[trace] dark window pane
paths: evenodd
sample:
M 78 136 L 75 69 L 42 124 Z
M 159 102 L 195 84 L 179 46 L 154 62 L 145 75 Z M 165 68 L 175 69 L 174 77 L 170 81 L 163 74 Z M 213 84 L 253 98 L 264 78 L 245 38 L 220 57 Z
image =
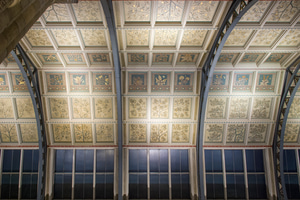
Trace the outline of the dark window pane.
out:
M 54 178 L 54 199 L 69 199 L 71 198 L 72 190 L 72 175 L 70 174 L 66 174 L 62 175 L 60 174 L 56 174 Z
M 284 166 L 284 172 L 297 172 L 297 167 L 295 154 L 295 150 L 284 150 L 283 154 L 284 164 L 283 162 Z
M 4 150 L 3 161 L 3 172 L 19 172 L 20 162 L 20 150 Z
M 97 150 L 96 153 L 96 172 L 114 172 L 114 150 Z
M 96 199 L 113 199 L 113 175 L 111 174 L 103 174 L 99 175 L 96 175 Z
M 76 174 L 75 177 L 74 194 L 75 199 L 92 199 L 93 197 L 93 175 L 85 175 L 79 174 L 81 175 Z
M 147 151 L 145 150 L 129 150 L 129 172 L 147 172 Z
M 221 150 L 205 150 L 205 162 L 206 172 L 222 172 L 222 154 Z
M 22 187 L 21 198 L 24 199 L 36 199 L 37 197 L 37 181 L 38 175 L 36 174 L 23 174 L 22 179 Z
M 207 174 L 206 177 L 206 183 L 207 195 L 207 199 L 224 199 L 224 190 L 223 179 L 223 175 L 221 174 Z
M 129 199 L 147 199 L 147 175 L 145 174 L 129 174 Z
M 263 150 L 246 150 L 246 155 L 247 167 L 247 171 L 250 172 L 264 172 L 263 154 Z
M 298 178 L 297 174 L 285 174 L 285 183 L 288 199 L 300 199 L 300 194 L 299 187 Z
M 171 172 L 189 172 L 188 155 L 188 150 L 171 150 Z
M 246 195 L 245 196 L 245 192 L 244 175 L 240 174 L 228 174 L 226 175 L 227 187 L 227 195 L 228 199 L 245 199 Z
M 24 150 L 24 157 L 23 168 L 23 172 L 38 172 L 38 167 L 39 151 L 37 150 Z
M 18 191 L 19 175 L 17 174 L 3 174 L 2 177 L 1 195 L 1 198 L 4 199 L 18 199 Z
M 150 177 L 150 198 L 153 199 L 169 199 L 169 187 L 168 174 L 151 174 Z
M 73 150 L 56 150 L 55 170 L 55 172 L 72 172 L 73 153 Z
M 168 150 L 150 150 L 150 172 L 168 172 Z
M 190 199 L 190 186 L 189 175 L 187 174 L 173 174 L 171 175 L 172 189 L 172 199 Z
M 249 198 L 252 199 L 267 199 L 266 188 L 265 179 L 265 175 L 263 174 L 248 174 L 248 188 Z
M 225 150 L 225 158 L 226 172 L 242 172 L 244 171 L 243 166 L 243 155 L 242 150 Z
M 94 151 L 92 150 L 76 150 L 75 153 L 75 172 L 93 172 Z

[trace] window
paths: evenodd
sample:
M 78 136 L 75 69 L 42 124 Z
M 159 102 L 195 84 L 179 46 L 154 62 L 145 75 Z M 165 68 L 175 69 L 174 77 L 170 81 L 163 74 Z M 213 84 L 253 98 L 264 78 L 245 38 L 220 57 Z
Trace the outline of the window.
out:
M 225 199 L 225 197 L 228 199 L 267 199 L 266 189 L 264 168 L 263 161 L 263 150 L 205 150 L 205 160 L 206 182 L 207 199 Z
M 95 150 L 83 149 L 81 150 L 56 150 L 55 159 L 54 191 L 54 199 L 113 199 L 114 194 L 113 190 L 114 166 L 114 150 Z M 74 189 L 72 192 L 72 185 Z M 75 159 L 73 162 L 73 156 Z
M 299 172 L 297 172 L 297 164 L 299 168 L 299 158 L 300 150 L 284 150 L 284 173 L 285 183 L 288 199 L 300 199 L 299 182 L 299 175 L 298 177 Z
M 19 199 L 19 195 L 21 199 L 37 199 L 37 190 L 38 168 L 38 162 L 39 154 L 38 150 L 3 150 L 3 159 L 2 174 L 1 199 Z M 19 183 L 21 184 L 19 187 Z
M 173 150 L 161 149 L 139 150 L 131 149 L 129 152 L 129 199 L 148 199 L 148 197 L 151 199 L 190 199 L 190 186 L 189 171 L 188 154 L 188 150 Z M 150 188 L 149 194 L 147 188 Z

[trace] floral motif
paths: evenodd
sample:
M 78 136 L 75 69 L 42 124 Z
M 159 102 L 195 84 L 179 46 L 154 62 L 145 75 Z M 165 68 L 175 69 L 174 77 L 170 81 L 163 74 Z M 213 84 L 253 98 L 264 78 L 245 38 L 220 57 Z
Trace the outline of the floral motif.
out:
M 147 118 L 147 99 L 145 98 L 129 98 L 129 118 L 134 119 L 134 118 L 139 119 L 143 119 Z
M 158 119 L 169 118 L 169 99 L 167 98 L 152 98 L 151 101 L 151 118 Z
M 62 4 L 54 4 L 47 8 L 48 9 L 44 12 L 44 16 L 47 21 L 54 22 L 70 21 L 70 18 L 68 12 L 66 8 L 66 5 Z
M 289 22 L 293 17 L 295 15 L 298 13 L 299 13 L 300 7 L 300 3 L 298 0 L 295 0 L 291 1 L 285 1 L 279 2 L 278 6 L 276 8 L 271 14 L 271 15 L 268 20 L 269 21 L 276 22 L 280 21 L 281 22 Z
M 174 98 L 173 109 L 173 118 L 176 119 L 190 119 L 191 117 L 191 107 L 192 99 L 190 98 Z
M 189 73 L 175 72 L 175 84 L 174 91 L 179 92 L 192 92 L 193 90 L 193 78 L 194 74 L 193 73 Z
M 78 39 L 76 35 L 75 30 L 70 29 L 66 29 L 62 30 L 63 29 L 58 29 L 56 30 L 52 30 L 52 32 L 59 46 L 79 46 L 79 44 Z
M 226 142 L 229 143 L 240 143 L 244 142 L 244 137 L 246 129 L 246 125 L 244 124 L 230 124 L 228 125 L 227 134 L 227 138 Z
M 208 100 L 207 117 L 209 119 L 224 119 L 225 117 L 225 113 L 226 103 L 227 99 L 225 98 L 209 98 Z
M 13 85 L 13 91 L 16 92 L 23 92 L 28 91 L 28 90 L 25 80 L 22 75 L 21 73 L 12 73 Z
M 48 92 L 65 92 L 66 90 L 66 84 L 65 77 L 65 73 L 54 73 L 50 72 L 52 73 L 46 73 L 47 81 L 47 86 Z
M 112 119 L 113 117 L 113 107 L 112 98 L 95 98 L 95 118 L 104 119 Z
M 177 37 L 178 30 L 155 30 L 155 34 L 154 45 L 157 46 L 166 46 L 164 45 L 171 46 L 175 46 L 175 44 Z
M 256 119 L 266 119 L 270 118 L 270 112 L 271 108 L 272 98 L 255 98 L 254 101 L 253 105 L 251 118 Z
M 177 143 L 187 143 L 189 142 L 190 134 L 190 124 L 173 124 L 172 127 L 172 142 Z
M 73 92 L 89 92 L 88 75 L 88 73 L 70 73 L 70 91 Z
M 113 142 L 114 140 L 114 131 L 113 124 L 96 124 L 96 141 L 99 142 Z
M 223 92 L 227 92 L 229 89 L 229 73 L 227 72 L 228 73 L 216 72 L 218 73 L 214 73 L 213 76 L 212 81 L 210 87 L 210 91 Z
M 35 115 L 33 106 L 31 98 L 16 98 L 16 102 L 17 106 L 18 117 L 24 119 L 28 118 L 32 119 L 35 118 Z
M 37 125 L 35 124 L 20 124 L 20 128 L 22 136 L 22 141 L 25 142 L 38 142 L 38 140 Z
M 156 18 L 157 21 L 180 21 L 181 19 L 184 6 L 184 1 L 158 1 L 157 15 Z
M 17 132 L 16 130 L 16 126 L 13 124 L 0 124 L 0 128 L 1 142 L 6 143 L 14 143 L 18 142 Z
M 151 2 L 152 1 L 124 1 L 125 19 L 127 21 L 150 21 L 150 12 L 151 6 L 150 8 Z
M 246 119 L 248 116 L 248 108 L 249 98 L 239 98 L 235 97 L 231 99 L 230 110 L 229 118 L 234 119 Z
M 75 138 L 75 142 L 91 142 L 93 141 L 92 134 L 92 125 L 90 124 L 74 124 L 74 130 Z
M 93 73 L 93 91 L 96 92 L 112 92 L 112 76 L 111 72 L 104 72 L 102 73 Z
M 204 40 L 207 32 L 207 30 L 185 30 L 184 33 L 181 44 L 183 46 L 202 46 Z
M 4 73 L 0 73 L 0 92 L 9 92 L 9 88 L 6 74 Z
M 151 91 L 154 92 L 169 92 L 170 90 L 170 73 L 168 72 L 152 72 L 152 78 Z
M 208 22 L 206 21 L 211 21 L 214 15 L 216 9 L 219 3 L 215 1 L 192 1 L 192 3 L 190 11 L 188 17 L 188 21 L 203 21 Z
M 51 118 L 56 119 L 67 119 L 69 118 L 68 103 L 68 99 L 66 98 L 50 98 L 50 106 Z
M 90 100 L 87 98 L 74 98 L 72 99 L 73 107 L 73 117 L 76 119 L 89 118 L 91 117 L 90 110 Z
M 299 119 L 300 117 L 300 98 L 294 98 L 290 108 L 288 118 L 291 119 Z
M 252 31 L 250 30 L 239 30 L 233 29 L 226 41 L 225 46 L 243 46 L 245 44 L 249 37 Z
M 80 1 L 77 3 L 72 5 L 73 8 L 76 16 L 77 21 L 85 22 L 89 21 L 93 22 L 98 21 L 102 21 L 101 18 L 101 13 L 100 9 L 99 2 L 94 1 Z
M 97 30 L 81 30 L 81 32 L 84 42 L 86 46 L 106 46 L 106 39 L 104 30 L 99 30 L 95 29 Z
M 147 92 L 147 72 L 129 72 L 128 75 L 128 86 L 129 84 L 128 92 Z
M 253 73 L 235 73 L 234 76 L 234 83 L 233 90 L 236 91 L 251 91 L 252 83 L 252 77 Z
M 250 124 L 250 128 L 249 132 L 248 141 L 250 143 L 263 142 L 265 141 L 265 137 L 267 132 L 267 124 Z
M 13 107 L 12 108 L 12 103 L 11 99 L 5 98 L 0 98 L 0 118 L 5 119 L 10 119 L 14 118 Z
M 289 30 L 289 31 L 285 37 L 279 44 L 279 46 L 297 46 L 300 42 L 299 37 L 300 39 L 300 30 Z
M 146 124 L 129 124 L 129 142 L 146 142 L 146 138 L 147 132 Z
M 260 30 L 259 32 L 251 44 L 251 46 L 270 46 L 273 42 L 278 36 L 280 34 L 281 30 Z
M 150 30 L 126 30 L 127 41 L 127 45 L 130 46 L 144 46 L 148 45 L 149 31 Z
M 243 16 L 240 21 L 243 22 L 259 22 L 266 10 L 267 9 L 270 2 L 266 1 L 260 1 L 256 3 L 243 15 Z
M 298 124 L 287 124 L 286 127 L 284 135 L 284 142 L 297 142 L 298 140 L 299 135 L 299 131 L 300 125 Z
M 224 126 L 221 124 L 206 124 L 205 137 L 205 142 L 212 143 L 221 143 L 223 139 L 222 137 L 223 135 Z
M 148 54 L 144 53 L 130 53 L 126 54 L 128 55 L 128 62 L 131 64 L 133 64 L 138 63 L 136 64 L 142 63 L 146 64 L 148 61 Z
M 55 142 L 71 142 L 70 124 L 52 124 L 53 133 L 54 141 Z
M 33 29 L 29 30 L 26 34 L 26 37 L 29 41 L 32 46 L 52 46 L 52 45 L 45 31 L 46 30 L 31 30 Z
M 257 77 L 256 92 L 264 92 L 266 91 L 273 92 L 275 88 L 276 72 L 270 73 L 271 72 L 267 73 L 258 73 Z
M 153 143 L 164 143 L 168 142 L 168 124 L 151 124 L 150 137 L 150 142 Z

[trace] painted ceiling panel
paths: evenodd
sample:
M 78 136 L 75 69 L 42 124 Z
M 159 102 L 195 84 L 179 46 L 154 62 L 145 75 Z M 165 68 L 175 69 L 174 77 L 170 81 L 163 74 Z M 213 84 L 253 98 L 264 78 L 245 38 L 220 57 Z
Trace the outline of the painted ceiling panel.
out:
M 192 6 L 191 4 L 190 12 L 188 17 L 188 21 L 201 21 L 208 22 L 212 21 L 213 18 L 217 7 L 219 3 L 220 2 L 212 1 L 192 1 Z
M 171 46 L 175 46 L 177 39 L 178 30 L 155 30 L 155 34 L 154 45 L 157 46 L 166 46 L 164 45 Z
M 146 46 L 148 45 L 149 35 L 149 30 L 126 30 L 127 45 L 130 46 Z
M 55 53 L 38 53 L 37 55 L 41 62 L 45 65 L 48 64 L 46 65 L 51 64 L 49 65 L 54 64 L 61 64 L 60 60 L 57 54 Z
M 251 46 L 270 46 L 275 40 L 279 35 L 281 32 L 281 30 L 260 30 L 256 37 L 254 39 L 252 43 L 251 42 Z
M 76 19 L 79 22 L 98 22 L 102 21 L 101 12 L 103 11 L 100 8 L 99 2 L 95 1 L 80 1 L 76 4 L 72 4 L 72 8 L 73 7 L 75 13 Z
M 88 53 L 87 56 L 88 54 L 89 61 L 93 64 L 109 64 L 110 62 L 110 58 L 108 53 Z
M 294 1 L 282 1 L 278 2 L 278 6 L 273 11 L 270 15 L 268 19 L 269 22 L 290 22 L 297 13 L 299 13 L 300 6 L 300 2 L 296 0 L 292 0 Z
M 62 4 L 54 4 L 47 8 L 47 9 L 43 14 L 47 22 L 71 22 L 71 20 L 69 14 L 67 10 L 66 5 Z
M 16 126 L 15 124 L 0 124 L 1 139 L 1 143 L 16 143 L 18 142 L 18 138 Z
M 37 125 L 34 123 L 32 124 L 20 124 L 19 127 L 20 125 L 20 130 L 22 137 L 22 142 L 27 143 L 37 143 L 38 141 Z
M 107 46 L 106 41 L 105 33 L 104 30 L 81 30 L 81 34 L 83 38 L 85 46 Z
M 125 21 L 150 21 L 150 19 L 151 1 L 124 1 L 124 7 Z
M 290 30 L 287 34 L 281 41 L 279 44 L 279 46 L 298 46 L 300 43 L 300 30 L 294 29 L 296 30 Z
M 270 3 L 269 1 L 259 1 L 251 8 L 245 14 L 241 19 L 240 22 L 259 22 L 267 9 Z
M 156 20 L 159 21 L 181 21 L 184 7 L 184 1 L 157 1 L 158 5 Z
M 77 36 L 75 32 L 75 30 L 67 29 L 69 30 L 56 29 L 58 30 L 52 30 L 52 32 L 59 46 L 79 46 L 79 44 Z
M 32 46 L 52 46 L 51 42 L 48 37 L 45 31 L 46 30 L 29 30 L 26 35 L 27 38 Z
M 234 29 L 230 34 L 225 44 L 225 46 L 241 46 L 245 45 L 245 44 L 247 41 L 249 37 L 252 32 L 252 30 L 238 30 Z
M 183 46 L 202 46 L 206 35 L 207 34 L 207 30 L 185 30 L 184 33 L 181 44 Z
M 258 62 L 258 61 L 264 54 L 247 53 L 247 55 L 246 53 L 240 62 Z
M 63 53 L 63 55 L 62 53 L 63 57 L 67 64 L 80 64 L 82 65 L 86 64 L 85 61 L 83 54 L 79 53 Z

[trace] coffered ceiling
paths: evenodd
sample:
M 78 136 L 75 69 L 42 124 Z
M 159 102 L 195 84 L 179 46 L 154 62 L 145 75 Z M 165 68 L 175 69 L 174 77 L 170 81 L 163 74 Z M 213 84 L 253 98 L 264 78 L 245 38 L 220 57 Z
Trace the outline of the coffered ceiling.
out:
M 124 146 L 196 146 L 201 69 L 220 25 L 232 1 L 113 1 L 122 73 L 123 119 Z M 110 38 L 103 11 L 99 1 L 81 1 L 73 5 L 56 4 L 48 8 L 20 42 L 39 69 L 49 145 L 93 145 L 102 146 L 117 145 L 117 120 L 116 97 L 112 52 Z M 285 69 L 300 55 L 300 1 L 259 1 L 244 16 L 232 32 L 227 41 L 219 59 L 211 84 L 206 113 L 204 144 L 208 146 L 271 146 L 277 111 Z M 37 136 L 32 105 L 25 84 L 13 58 L 9 56 L 1 65 L 0 72 L 0 119 L 1 144 L 6 145 L 28 145 L 37 144 Z M 299 112 L 300 97 L 296 97 L 290 113 L 285 140 L 287 144 L 299 145 L 300 117 Z

